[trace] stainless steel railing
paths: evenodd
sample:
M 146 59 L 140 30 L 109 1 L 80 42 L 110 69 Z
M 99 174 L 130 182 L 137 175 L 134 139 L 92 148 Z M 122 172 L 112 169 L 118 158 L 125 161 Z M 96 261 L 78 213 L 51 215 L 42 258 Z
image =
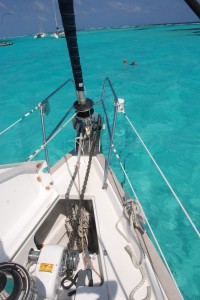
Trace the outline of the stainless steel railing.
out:
M 109 78 L 107 76 L 104 81 L 102 92 L 101 101 L 100 101 L 102 105 L 105 115 L 106 119 L 106 122 L 108 130 L 110 141 L 109 149 L 108 153 L 108 157 L 105 163 L 105 167 L 103 183 L 103 189 L 106 189 L 107 187 L 107 181 L 110 164 L 111 154 L 113 146 L 114 137 L 116 125 L 118 108 L 119 103 L 117 95 L 115 91 Z M 104 100 L 105 94 L 106 84 L 108 83 L 109 85 L 111 90 L 114 97 L 114 113 L 112 125 L 112 128 L 110 128 L 110 126 Z
M 108 132 L 110 143 L 109 142 L 108 156 L 106 162 L 104 173 L 103 186 L 104 190 L 107 186 L 107 182 L 108 174 L 110 166 L 111 152 L 112 152 L 115 130 L 116 126 L 117 116 L 118 107 L 119 103 L 117 95 L 109 78 L 106 77 L 103 84 L 102 93 L 100 101 L 99 101 L 94 104 L 102 104 L 103 110 L 105 115 Z M 19 119 L 15 122 L 3 130 L 0 134 L 1 135 L 10 129 L 18 123 L 22 121 L 29 116 L 34 112 L 39 109 L 40 111 L 40 116 L 42 132 L 43 140 L 43 145 L 37 150 L 29 156 L 29 161 L 33 159 L 42 149 L 45 153 L 45 157 L 47 164 L 48 172 L 50 172 L 50 166 L 48 150 L 47 144 L 54 136 L 57 130 L 61 125 L 72 110 L 73 106 L 69 109 L 48 136 L 47 138 L 46 134 L 44 114 L 48 114 L 49 104 L 49 100 L 51 100 L 54 95 L 58 93 L 61 89 L 69 83 L 73 83 L 75 94 L 77 98 L 77 93 L 75 85 L 73 79 L 68 79 L 56 89 L 33 109 L 24 115 Z M 105 90 L 107 85 L 109 85 L 111 91 L 114 97 L 114 112 L 112 124 L 112 128 L 110 125 L 108 120 L 108 116 L 105 104 Z

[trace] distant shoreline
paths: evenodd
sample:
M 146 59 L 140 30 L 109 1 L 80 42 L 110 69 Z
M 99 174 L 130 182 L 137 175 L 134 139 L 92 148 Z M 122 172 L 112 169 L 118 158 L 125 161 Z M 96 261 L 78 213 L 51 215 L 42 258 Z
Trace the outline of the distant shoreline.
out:
M 84 31 L 102 30 L 116 29 L 121 30 L 119 29 L 138 28 L 150 27 L 159 26 L 167 26 L 184 25 L 189 25 L 187 24 L 196 25 L 200 25 L 200 22 L 181 22 L 177 23 L 159 23 L 155 24 L 137 25 L 132 25 L 114 26 L 97 27 L 87 28 L 83 28 L 77 29 L 77 32 Z M 17 36 L 5 37 L 1 37 L 0 40 L 8 39 L 25 37 L 32 36 L 35 34 L 33 33 L 31 34 Z M 47 34 L 51 35 L 54 32 L 47 32 Z

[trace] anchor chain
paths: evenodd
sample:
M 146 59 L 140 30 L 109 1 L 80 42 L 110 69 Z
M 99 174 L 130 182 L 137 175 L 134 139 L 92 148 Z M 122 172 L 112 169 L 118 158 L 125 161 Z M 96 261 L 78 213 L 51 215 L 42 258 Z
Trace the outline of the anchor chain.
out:
M 67 212 L 66 227 L 68 234 L 69 238 L 68 249 L 74 250 L 77 249 L 80 253 L 83 249 L 83 238 L 85 241 L 85 235 L 87 234 L 89 227 L 89 214 L 83 206 L 83 202 L 87 184 L 88 182 L 91 166 L 93 153 L 98 139 L 99 131 L 98 125 L 92 132 L 93 133 L 92 144 L 90 151 L 89 156 L 86 173 L 85 176 L 80 196 L 78 205 L 73 206 L 69 199 L 69 195 L 73 184 L 78 173 L 79 168 L 80 158 L 77 162 L 72 178 L 66 193 L 65 198 L 67 202 Z M 78 148 L 81 149 L 82 144 L 82 140 Z

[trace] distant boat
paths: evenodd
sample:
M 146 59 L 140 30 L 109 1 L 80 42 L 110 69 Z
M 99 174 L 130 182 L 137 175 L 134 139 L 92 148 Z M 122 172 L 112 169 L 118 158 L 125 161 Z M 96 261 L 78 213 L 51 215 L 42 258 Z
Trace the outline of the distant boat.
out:
M 34 35 L 34 38 L 44 38 L 46 35 L 44 32 L 40 31 Z
M 54 16 L 56 28 L 56 30 L 52 35 L 52 37 L 59 38 L 64 38 L 65 36 L 65 34 L 64 29 L 58 27 L 57 16 L 56 17 L 55 5 L 54 0 L 52 0 L 53 6 Z
M 64 38 L 65 37 L 65 33 L 63 29 L 59 29 L 59 27 L 52 35 L 53 37 L 58 38 Z
M 9 46 L 13 44 L 13 42 L 9 41 L 11 42 L 5 41 L 0 41 L 0 46 Z
M 3 13 L 0 19 L 0 26 L 2 26 L 4 21 L 5 16 L 9 15 L 13 15 L 13 13 L 9 12 L 5 12 L 7 13 Z M 0 46 L 9 46 L 13 44 L 13 42 L 11 41 L 0 40 Z

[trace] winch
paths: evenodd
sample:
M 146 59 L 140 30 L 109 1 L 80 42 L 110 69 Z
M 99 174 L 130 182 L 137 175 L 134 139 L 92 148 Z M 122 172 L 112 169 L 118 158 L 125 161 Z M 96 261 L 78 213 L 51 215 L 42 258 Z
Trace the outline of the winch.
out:
M 58 290 L 60 287 L 62 278 L 67 270 L 70 271 L 76 271 L 79 261 L 79 255 L 77 251 L 68 251 L 65 247 L 57 245 L 45 245 L 40 251 L 36 251 L 31 249 L 29 253 L 29 262 L 33 262 L 36 263 L 36 268 L 34 274 L 35 282 L 36 282 L 38 298 L 51 299 L 53 300 L 57 298 Z
M 10 262 L 0 263 L 0 299 L 7 300 L 25 300 L 48 299 L 53 300 L 57 299 L 58 291 L 61 285 L 61 281 L 66 272 L 67 271 L 72 272 L 77 270 L 79 259 L 79 253 L 75 250 L 68 251 L 65 247 L 57 245 L 46 245 L 39 251 L 31 249 L 28 256 L 28 260 L 31 266 L 36 265 L 35 270 L 32 272 L 33 278 L 24 267 L 16 263 Z
M 36 287 L 33 279 L 29 274 L 25 268 L 18 264 L 5 262 L 6 263 L 0 263 L 0 299 L 9 300 L 18 300 L 16 299 L 25 300 L 36 300 L 37 298 Z

